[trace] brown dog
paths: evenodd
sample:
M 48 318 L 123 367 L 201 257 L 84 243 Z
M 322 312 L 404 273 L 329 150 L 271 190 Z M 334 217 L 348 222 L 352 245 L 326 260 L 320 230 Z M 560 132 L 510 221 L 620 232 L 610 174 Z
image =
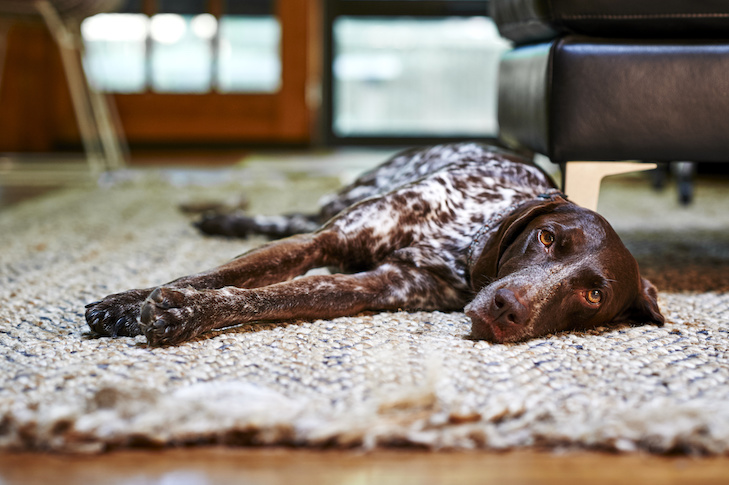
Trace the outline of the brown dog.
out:
M 603 217 L 567 201 L 543 172 L 516 156 L 479 143 L 461 143 L 403 152 L 344 189 L 323 207 L 318 217 L 265 218 L 230 215 L 208 217 L 199 224 L 205 232 L 242 235 L 255 231 L 280 236 L 311 230 L 318 221 L 321 228 L 264 245 L 212 270 L 176 280 L 155 289 L 130 290 L 87 305 L 86 318 L 91 329 L 100 335 L 145 335 L 151 345 L 177 344 L 209 330 L 246 322 L 326 318 L 353 315 L 366 310 L 464 310 L 472 320 L 472 337 L 497 342 L 513 342 L 566 330 L 582 330 L 617 322 L 663 324 L 655 288 L 639 274 L 637 263 Z M 337 267 L 348 274 L 316 275 L 293 279 L 316 267 Z

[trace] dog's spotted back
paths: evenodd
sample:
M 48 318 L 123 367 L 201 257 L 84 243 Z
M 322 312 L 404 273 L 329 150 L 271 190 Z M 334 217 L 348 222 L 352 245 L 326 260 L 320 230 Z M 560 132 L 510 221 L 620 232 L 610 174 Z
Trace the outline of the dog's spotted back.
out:
M 465 142 L 410 149 L 397 154 L 382 164 L 360 176 L 353 182 L 337 192 L 323 197 L 319 212 L 315 214 L 292 214 L 280 216 L 248 216 L 242 212 L 230 213 L 211 212 L 203 216 L 195 225 L 205 234 L 238 237 L 245 237 L 250 234 L 261 234 L 276 238 L 314 231 L 334 216 L 365 199 L 386 194 L 427 178 L 440 172 L 448 177 L 448 173 L 460 168 L 457 190 L 469 192 L 464 196 L 486 214 L 490 207 L 483 202 L 510 201 L 510 187 L 519 187 L 531 196 L 554 187 L 553 183 L 545 173 L 525 159 L 517 155 L 483 143 Z

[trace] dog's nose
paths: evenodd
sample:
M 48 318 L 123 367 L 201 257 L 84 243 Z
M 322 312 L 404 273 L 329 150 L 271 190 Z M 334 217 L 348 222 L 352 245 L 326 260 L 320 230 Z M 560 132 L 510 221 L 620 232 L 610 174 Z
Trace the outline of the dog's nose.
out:
M 509 325 L 523 325 L 527 320 L 529 312 L 527 307 L 521 303 L 516 294 L 511 289 L 503 288 L 496 291 L 493 300 L 490 311 L 493 320 L 502 324 Z

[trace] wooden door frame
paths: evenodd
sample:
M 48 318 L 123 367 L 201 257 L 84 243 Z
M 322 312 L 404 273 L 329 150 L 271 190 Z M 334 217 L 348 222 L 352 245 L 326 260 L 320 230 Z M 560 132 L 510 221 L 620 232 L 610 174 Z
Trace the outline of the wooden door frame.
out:
M 320 0 L 276 0 L 276 13 L 281 25 L 281 59 L 282 65 L 280 89 L 272 94 L 244 93 L 167 94 L 150 92 L 135 94 L 112 94 L 124 132 L 132 148 L 144 147 L 197 146 L 205 147 L 274 144 L 307 145 L 314 139 L 320 84 Z M 81 144 L 78 128 L 56 46 L 44 25 L 38 21 L 17 21 L 8 35 L 8 50 L 0 93 L 0 152 L 44 152 L 80 148 Z M 143 13 L 153 15 L 155 0 L 145 0 Z M 220 0 L 209 0 L 209 5 L 222 5 Z M 213 14 L 220 16 L 220 11 L 210 8 Z
M 308 102 L 307 91 L 312 82 L 316 84 L 312 44 L 316 43 L 317 36 L 316 19 L 319 12 L 319 0 L 277 0 L 276 13 L 281 25 L 281 82 L 279 91 L 269 94 L 224 93 L 180 94 L 147 92 L 135 94 L 113 94 L 121 122 L 130 144 L 196 144 L 279 143 L 308 144 L 312 138 L 315 107 Z

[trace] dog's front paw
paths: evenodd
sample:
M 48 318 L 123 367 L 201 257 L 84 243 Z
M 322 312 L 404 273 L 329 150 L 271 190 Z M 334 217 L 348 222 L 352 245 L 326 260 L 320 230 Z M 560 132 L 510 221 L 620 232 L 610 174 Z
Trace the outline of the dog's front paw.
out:
M 139 321 L 140 307 L 152 290 L 131 290 L 124 292 L 110 295 L 99 301 L 86 305 L 85 318 L 90 329 L 98 335 L 115 337 L 120 336 L 133 336 L 140 335 Z
M 145 301 L 141 311 L 141 329 L 149 344 L 153 346 L 174 345 L 193 338 L 204 330 L 197 321 L 190 297 L 198 291 L 191 289 L 180 289 L 164 287 L 159 287 L 153 291 Z

